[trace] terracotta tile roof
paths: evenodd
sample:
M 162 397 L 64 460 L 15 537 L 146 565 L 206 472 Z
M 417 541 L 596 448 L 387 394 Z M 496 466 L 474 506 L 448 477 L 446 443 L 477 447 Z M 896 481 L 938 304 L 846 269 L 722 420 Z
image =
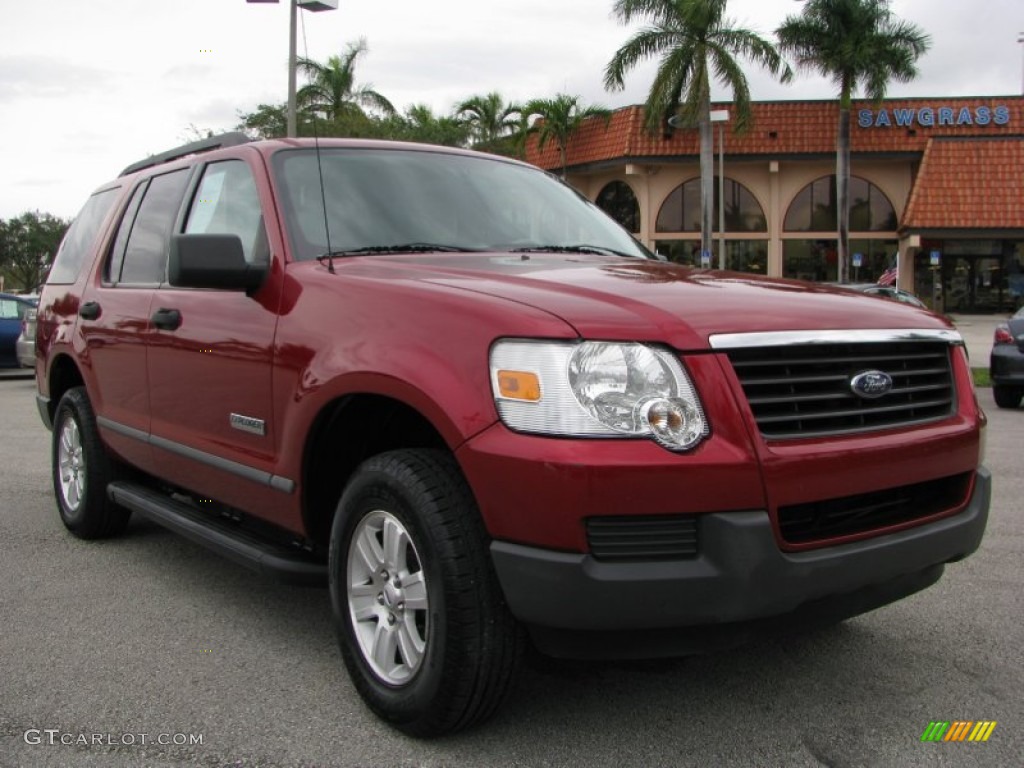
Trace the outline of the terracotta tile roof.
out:
M 901 229 L 932 229 L 945 228 L 968 229 L 1024 229 L 1024 139 L 940 139 L 936 138 L 928 142 L 907 208 L 904 213 Z
M 867 101 L 854 101 L 851 118 L 851 151 L 855 153 L 922 153 L 931 137 L 1024 136 L 1024 96 L 1001 97 L 888 99 L 880 105 Z M 726 134 L 726 151 L 728 156 L 747 155 L 781 156 L 834 153 L 839 104 L 830 101 L 799 101 L 757 102 L 752 105 L 754 120 L 752 128 L 745 135 Z M 607 125 L 600 119 L 589 119 L 569 142 L 567 160 L 570 168 L 605 162 L 641 161 L 645 159 L 695 158 L 700 150 L 697 129 L 677 130 L 668 140 L 643 130 L 643 107 L 631 106 L 616 111 Z M 557 169 L 560 163 L 556 146 L 550 142 L 540 152 L 534 135 L 527 144 L 527 160 L 544 168 Z M 919 121 L 920 110 L 939 107 L 953 109 L 954 125 L 922 125 Z M 858 117 L 861 110 L 872 110 L 872 118 L 877 120 L 883 108 L 891 125 L 860 127 Z M 990 118 L 996 106 L 1005 106 L 1009 119 L 1005 124 L 997 124 Z M 988 109 L 988 124 L 978 125 L 979 110 Z M 731 108 L 731 103 L 715 104 L 712 108 Z M 912 121 L 901 126 L 897 120 Z

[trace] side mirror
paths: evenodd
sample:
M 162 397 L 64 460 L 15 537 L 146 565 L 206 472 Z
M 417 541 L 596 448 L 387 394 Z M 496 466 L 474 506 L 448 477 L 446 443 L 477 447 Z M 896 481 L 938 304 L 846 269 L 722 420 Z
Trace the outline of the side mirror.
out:
M 267 273 L 267 266 L 249 264 L 245 259 L 241 240 L 237 234 L 176 234 L 171 236 L 168 267 L 168 280 L 172 286 L 190 288 L 207 288 L 244 291 L 250 296 L 262 285 Z

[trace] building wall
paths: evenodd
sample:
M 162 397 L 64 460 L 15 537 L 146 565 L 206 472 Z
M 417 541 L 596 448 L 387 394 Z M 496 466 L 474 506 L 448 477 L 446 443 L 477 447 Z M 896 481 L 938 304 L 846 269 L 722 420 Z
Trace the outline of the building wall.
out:
M 859 280 L 876 280 L 880 265 L 899 251 L 899 285 L 929 300 L 934 308 L 962 311 L 1012 311 L 1024 303 L 1024 107 L 1024 96 L 937 97 L 855 101 L 851 128 L 852 174 L 866 179 L 888 197 L 901 227 L 900 232 L 851 233 L 851 252 L 863 251 L 868 267 L 860 270 Z M 731 263 L 773 276 L 794 275 L 827 280 L 836 272 L 835 232 L 785 233 L 782 226 L 789 206 L 806 184 L 834 172 L 837 105 L 831 100 L 753 102 L 754 127 L 740 136 L 725 129 L 726 177 L 742 183 L 760 203 L 767 219 L 767 232 L 758 236 L 725 232 Z M 647 245 L 666 240 L 674 258 L 693 264 L 699 233 L 658 234 L 654 223 L 664 199 L 681 183 L 698 177 L 699 132 L 693 130 L 648 133 L 639 105 L 616 110 L 609 120 L 587 120 L 568 146 L 569 180 L 594 201 L 607 182 L 620 179 L 634 189 L 642 222 L 637 237 Z M 550 142 L 542 150 L 535 136 L 527 142 L 526 160 L 546 169 L 562 168 L 558 150 Z M 715 163 L 721 134 L 715 130 Z M 748 248 L 734 241 L 751 238 Z M 725 102 L 712 108 L 732 108 Z
M 765 159 L 732 158 L 725 156 L 725 177 L 745 186 L 761 206 L 767 219 L 767 235 L 725 232 L 725 240 L 766 239 L 768 250 L 768 276 L 784 275 L 783 242 L 787 239 L 835 239 L 835 231 L 788 233 L 783 231 L 785 217 L 794 198 L 809 184 L 822 177 L 834 173 L 834 161 L 827 159 L 806 160 L 789 158 Z M 660 233 L 656 231 L 656 220 L 662 205 L 677 186 L 700 176 L 699 163 L 694 160 L 688 162 L 653 164 L 623 164 L 598 173 L 570 175 L 568 181 L 594 201 L 606 185 L 614 181 L 626 182 L 634 192 L 640 209 L 641 228 L 637 238 L 652 250 L 656 241 L 675 240 L 699 241 L 699 232 L 683 233 Z M 869 181 L 887 196 L 899 220 L 907 205 L 913 181 L 913 162 L 909 159 L 880 160 L 872 159 L 859 161 L 855 158 L 851 165 L 852 175 Z M 870 232 L 870 239 L 897 240 L 897 232 Z M 901 283 L 913 285 L 913 272 L 901 270 Z M 713 263 L 717 263 L 717 237 Z M 716 178 L 718 173 L 716 153 Z

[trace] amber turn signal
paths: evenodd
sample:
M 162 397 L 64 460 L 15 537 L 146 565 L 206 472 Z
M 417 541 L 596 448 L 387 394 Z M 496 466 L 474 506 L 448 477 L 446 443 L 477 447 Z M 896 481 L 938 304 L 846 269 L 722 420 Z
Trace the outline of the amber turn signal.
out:
M 509 399 L 537 402 L 541 399 L 541 393 L 539 379 L 537 375 L 531 372 L 499 370 L 497 374 L 498 387 L 500 396 Z

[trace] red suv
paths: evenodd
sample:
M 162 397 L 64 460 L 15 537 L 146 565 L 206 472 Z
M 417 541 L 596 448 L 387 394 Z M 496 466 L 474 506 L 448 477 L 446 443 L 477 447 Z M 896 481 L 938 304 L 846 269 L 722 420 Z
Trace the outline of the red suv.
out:
M 37 334 L 38 405 L 53 434 L 53 483 L 60 517 L 72 534 L 89 539 L 121 533 L 133 513 L 144 515 L 243 564 L 289 580 L 329 583 L 341 650 L 355 685 L 372 710 L 409 734 L 431 735 L 463 728 L 491 714 L 508 690 L 525 642 L 559 657 L 657 656 L 720 647 L 750 631 L 841 620 L 924 589 L 979 545 L 986 524 L 991 476 L 981 465 L 984 427 L 960 336 L 946 321 L 925 311 L 816 285 L 678 267 L 660 260 L 571 188 L 536 168 L 505 159 L 445 148 L 363 141 L 247 141 L 228 134 L 136 163 L 92 195 L 66 237 L 41 296 Z

